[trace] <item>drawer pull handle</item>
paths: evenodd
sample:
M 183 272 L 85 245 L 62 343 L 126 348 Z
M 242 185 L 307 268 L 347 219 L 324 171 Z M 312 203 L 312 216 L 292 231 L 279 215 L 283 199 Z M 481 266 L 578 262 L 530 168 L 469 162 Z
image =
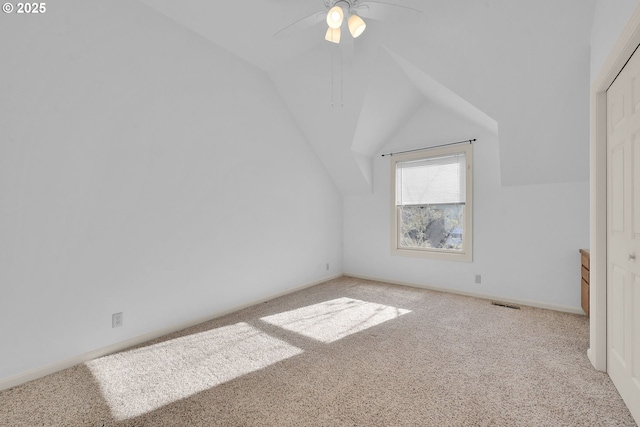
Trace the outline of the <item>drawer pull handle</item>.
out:
M 628 261 L 633 261 L 631 260 L 635 261 L 636 257 L 637 256 L 633 253 L 629 253 L 628 256 Z

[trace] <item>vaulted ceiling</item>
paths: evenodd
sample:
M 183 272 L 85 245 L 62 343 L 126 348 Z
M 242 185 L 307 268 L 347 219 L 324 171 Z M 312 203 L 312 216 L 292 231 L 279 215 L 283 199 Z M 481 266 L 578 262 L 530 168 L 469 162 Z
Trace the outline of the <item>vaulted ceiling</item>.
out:
M 384 0 L 388 2 L 423 10 L 421 14 L 388 14 L 380 20 L 367 19 L 366 33 L 354 40 L 344 33 L 340 46 L 324 41 L 326 23 L 322 22 L 283 38 L 272 37 L 276 32 L 301 18 L 326 9 L 325 0 L 250 0 L 219 2 L 200 0 L 141 0 L 148 5 L 268 73 L 299 126 L 343 194 L 366 194 L 372 190 L 372 160 L 409 122 L 424 121 L 426 130 L 437 127 L 438 111 L 455 114 L 480 127 L 499 140 L 501 185 L 525 185 L 588 180 L 588 131 L 589 43 L 595 0 Z M 415 137 L 403 148 L 413 148 L 442 142 L 435 133 Z M 458 135 L 463 140 L 476 135 Z

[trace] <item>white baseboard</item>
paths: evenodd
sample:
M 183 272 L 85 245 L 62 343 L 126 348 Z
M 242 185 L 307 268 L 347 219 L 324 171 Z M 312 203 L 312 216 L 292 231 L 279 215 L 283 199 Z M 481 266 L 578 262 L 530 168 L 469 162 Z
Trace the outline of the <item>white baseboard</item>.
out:
M 563 312 L 575 314 L 586 315 L 581 308 L 561 305 L 552 304 L 536 301 L 494 295 L 464 291 L 453 288 L 448 288 L 419 284 L 406 282 L 385 278 L 380 278 L 349 273 L 345 273 L 344 276 L 400 285 L 442 292 L 474 297 L 491 300 L 497 300 L 503 302 Z
M 42 377 L 46 376 L 91 360 L 121 351 L 126 349 L 152 340 L 223 316 L 239 310 L 265 302 L 336 278 L 342 277 L 342 274 L 337 274 L 300 286 L 294 287 L 272 295 L 237 306 L 203 317 L 195 319 L 170 327 L 158 330 L 123 341 L 98 349 L 40 367 L 9 377 L 0 380 L 0 391 L 8 389 Z

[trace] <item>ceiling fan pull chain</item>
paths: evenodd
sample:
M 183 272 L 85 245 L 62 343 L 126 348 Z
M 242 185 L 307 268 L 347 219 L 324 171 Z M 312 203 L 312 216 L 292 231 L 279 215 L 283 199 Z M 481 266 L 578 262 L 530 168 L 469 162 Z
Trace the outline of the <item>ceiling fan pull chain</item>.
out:
M 331 50 L 331 106 L 333 109 L 334 105 L 334 52 L 332 48 Z
M 341 100 L 341 108 L 344 107 L 343 96 L 343 89 L 344 69 L 344 58 L 341 54 L 341 78 L 340 76 L 341 84 L 341 92 L 340 96 Z

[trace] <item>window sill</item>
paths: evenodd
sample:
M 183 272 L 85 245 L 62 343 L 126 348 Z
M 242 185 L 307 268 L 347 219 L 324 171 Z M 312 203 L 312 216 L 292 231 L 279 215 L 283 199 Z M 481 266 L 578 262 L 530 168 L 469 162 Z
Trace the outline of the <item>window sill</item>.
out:
M 456 252 L 456 253 L 444 251 L 436 251 L 412 249 L 406 249 L 392 248 L 391 253 L 392 256 L 401 256 L 417 258 L 449 261 L 466 262 L 473 262 L 472 254 L 470 251 L 466 252 Z

